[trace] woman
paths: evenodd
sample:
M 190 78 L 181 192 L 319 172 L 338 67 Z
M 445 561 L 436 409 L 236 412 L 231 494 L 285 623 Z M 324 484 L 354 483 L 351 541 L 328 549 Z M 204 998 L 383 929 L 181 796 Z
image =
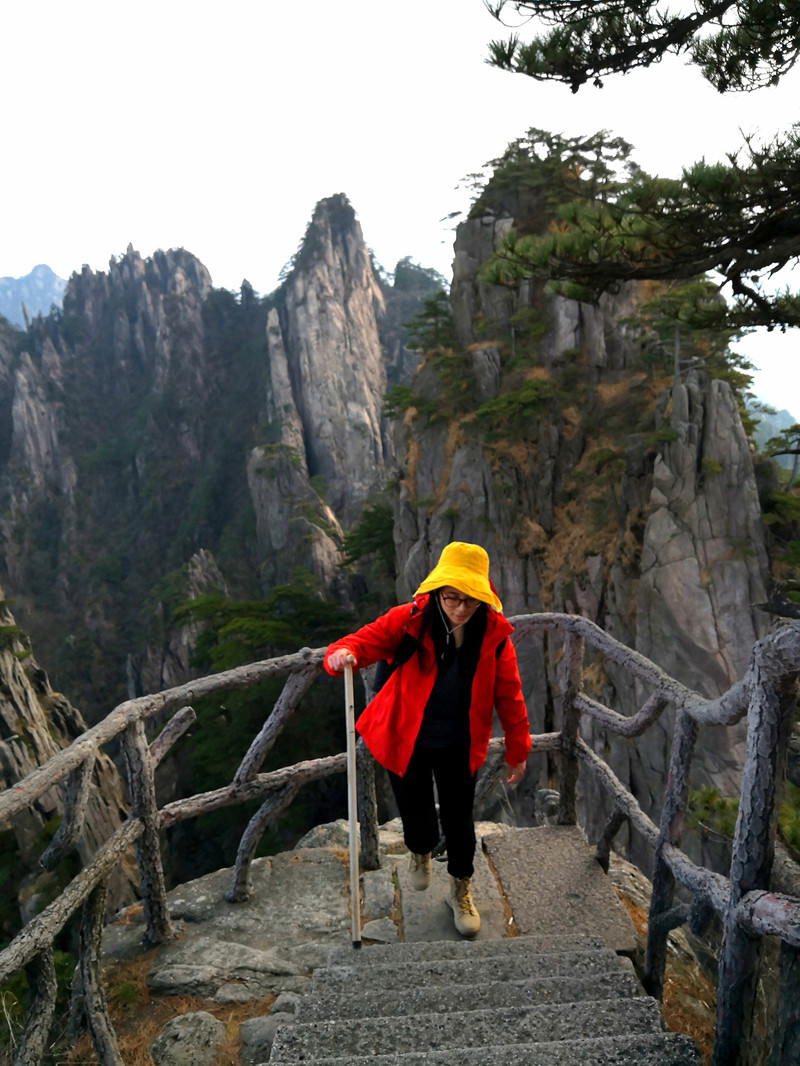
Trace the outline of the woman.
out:
M 476 771 L 484 762 L 491 733 L 492 712 L 495 707 L 504 730 L 509 784 L 521 780 L 530 746 L 529 726 L 513 646 L 508 638 L 513 629 L 501 613 L 502 606 L 488 575 L 489 559 L 482 546 L 455 541 L 445 547 L 435 568 L 418 588 L 413 602 L 395 607 L 378 619 L 327 647 L 324 665 L 330 674 L 340 674 L 348 661 L 358 668 L 389 659 L 393 672 L 359 718 L 356 727 L 376 760 L 387 769 L 403 823 L 405 843 L 410 852 L 410 881 L 421 891 L 431 882 L 431 854 L 441 835 L 432 786 L 435 779 L 451 882 L 448 899 L 459 934 L 474 937 L 481 923 L 469 890 L 476 844 L 472 812 Z

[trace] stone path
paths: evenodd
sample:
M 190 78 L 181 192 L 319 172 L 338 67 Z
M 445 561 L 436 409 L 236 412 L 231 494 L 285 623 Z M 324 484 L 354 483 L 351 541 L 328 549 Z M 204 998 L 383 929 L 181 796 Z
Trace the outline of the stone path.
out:
M 220 871 L 176 888 L 169 896 L 171 913 L 181 937 L 154 953 L 147 981 L 153 994 L 202 996 L 212 1004 L 244 1004 L 273 994 L 276 998 L 269 1014 L 240 1024 L 241 1066 L 275 1063 L 456 1063 L 471 1066 L 503 1061 L 504 1066 L 557 1066 L 562 1063 L 698 1066 L 694 1046 L 684 1038 L 664 1033 L 657 1004 L 644 996 L 626 956 L 635 950 L 634 931 L 624 909 L 576 827 L 516 830 L 490 823 L 481 825 L 473 894 L 481 914 L 481 930 L 473 942 L 465 942 L 455 931 L 445 897 L 449 883 L 444 862 L 435 861 L 430 889 L 417 893 L 408 882 L 406 855 L 397 823 L 381 828 L 382 869 L 362 874 L 362 949 L 352 949 L 345 824 L 340 822 L 315 828 L 294 851 L 255 861 L 251 900 L 233 906 L 224 900 L 231 871 Z M 211 1066 L 217 1053 L 211 1014 L 201 1011 L 173 1020 L 151 1050 L 156 1066 Z M 141 954 L 142 925 L 129 917 L 105 930 L 105 957 L 116 960 Z M 568 1052 L 568 1039 L 583 1041 Z M 195 1020 L 198 1043 L 191 1043 Z

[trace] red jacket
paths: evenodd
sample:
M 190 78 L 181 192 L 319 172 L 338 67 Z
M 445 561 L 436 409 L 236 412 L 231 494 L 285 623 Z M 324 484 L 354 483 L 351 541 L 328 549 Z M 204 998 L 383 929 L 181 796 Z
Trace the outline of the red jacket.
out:
M 493 706 L 497 711 L 504 731 L 507 763 L 513 767 L 525 760 L 531 746 L 526 708 L 522 695 L 514 648 L 507 638 L 513 630 L 507 620 L 491 608 L 487 608 L 487 623 L 472 684 L 469 714 L 470 726 L 470 769 L 473 773 L 484 763 L 491 732 Z M 426 627 L 421 640 L 422 664 L 416 650 L 405 664 L 395 669 L 380 691 L 359 716 L 356 726 L 371 753 L 381 765 L 401 776 L 406 771 L 436 676 L 435 655 L 430 627 Z M 328 657 L 332 651 L 344 647 L 352 651 L 360 668 L 385 659 L 391 660 L 405 632 L 418 637 L 428 596 L 423 594 L 414 602 L 397 606 L 353 634 L 331 644 L 326 650 L 325 666 L 329 673 Z

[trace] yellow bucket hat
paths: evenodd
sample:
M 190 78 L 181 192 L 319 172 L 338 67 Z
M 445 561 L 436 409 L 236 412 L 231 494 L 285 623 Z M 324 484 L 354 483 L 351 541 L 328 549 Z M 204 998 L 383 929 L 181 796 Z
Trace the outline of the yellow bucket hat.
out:
M 444 586 L 451 586 L 465 595 L 489 604 L 498 612 L 502 611 L 502 604 L 488 576 L 489 559 L 485 550 L 479 545 L 461 542 L 453 542 L 445 546 L 436 566 L 420 585 L 415 594 L 419 595 Z

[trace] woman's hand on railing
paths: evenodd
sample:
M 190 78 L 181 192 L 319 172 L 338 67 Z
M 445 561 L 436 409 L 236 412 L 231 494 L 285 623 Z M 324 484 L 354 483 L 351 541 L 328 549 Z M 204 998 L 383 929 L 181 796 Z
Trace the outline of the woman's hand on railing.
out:
M 342 673 L 348 663 L 355 669 L 356 663 L 356 659 L 352 652 L 347 647 L 337 649 L 328 656 L 327 663 L 328 667 L 333 671 L 337 673 Z

